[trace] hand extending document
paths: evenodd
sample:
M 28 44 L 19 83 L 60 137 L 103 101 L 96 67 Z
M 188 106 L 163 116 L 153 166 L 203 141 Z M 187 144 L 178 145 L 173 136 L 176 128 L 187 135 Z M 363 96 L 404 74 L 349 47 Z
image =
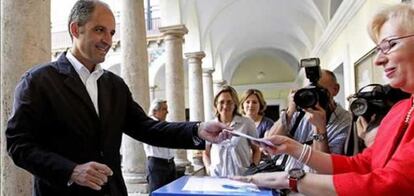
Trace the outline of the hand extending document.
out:
M 235 136 L 242 137 L 247 139 L 258 143 L 264 145 L 272 147 L 276 147 L 273 143 L 268 140 L 261 138 L 256 138 L 246 134 L 239 132 L 235 131 L 223 130 L 228 132 Z

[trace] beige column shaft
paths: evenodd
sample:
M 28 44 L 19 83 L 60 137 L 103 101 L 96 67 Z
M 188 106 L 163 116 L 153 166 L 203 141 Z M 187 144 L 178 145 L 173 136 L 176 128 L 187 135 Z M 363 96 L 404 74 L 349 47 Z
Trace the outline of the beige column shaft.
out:
M 184 40 L 183 37 L 188 32 L 187 28 L 183 25 L 175 25 L 173 26 L 159 27 L 160 32 L 163 33 L 165 45 L 166 58 L 165 73 L 166 78 L 165 82 L 166 90 L 166 98 L 168 103 L 169 113 L 167 116 L 167 120 L 172 122 L 177 121 L 185 121 L 185 100 L 184 98 L 185 94 L 184 77 L 183 54 L 182 45 Z M 178 170 L 183 170 L 184 167 L 191 165 L 187 158 L 187 154 L 185 150 L 176 150 L 175 161 Z
M 23 73 L 34 65 L 50 61 L 51 57 L 50 8 L 50 0 L 45 0 L 41 1 L 35 0 L 1 0 L 1 14 L 2 12 L 1 24 L 1 115 L 1 196 L 28 196 L 32 195 L 32 179 L 31 175 L 22 169 L 16 167 L 7 154 L 6 149 L 6 140 L 4 135 L 8 119 L 11 113 L 15 88 Z
M 121 0 L 121 50 L 122 60 L 121 67 L 121 74 L 129 87 L 135 101 L 145 110 L 147 110 L 149 106 L 149 92 L 148 69 L 148 58 L 146 44 L 146 33 L 143 1 L 131 0 Z M 130 193 L 144 193 L 148 192 L 146 179 L 145 168 L 146 158 L 142 143 L 135 140 L 124 134 L 123 139 L 123 158 L 122 162 L 123 168 L 123 172 L 128 191 Z
M 204 121 L 204 113 L 203 109 L 204 105 L 203 95 L 202 72 L 202 60 L 205 56 L 205 52 L 196 52 L 192 53 L 186 53 L 185 56 L 188 60 L 189 73 L 188 74 L 189 78 L 188 82 L 189 94 L 189 105 L 190 121 Z
M 215 71 L 212 69 L 203 69 L 203 87 L 204 107 L 204 112 L 205 120 L 208 121 L 213 119 L 214 117 L 214 102 L 213 104 L 214 99 L 213 86 L 212 73 Z
M 189 80 L 188 78 L 189 100 L 189 105 L 190 121 L 204 121 L 204 105 L 203 94 L 202 71 L 202 60 L 205 56 L 205 52 L 199 51 L 201 52 L 185 53 L 185 57 L 187 58 L 189 73 L 188 72 Z M 191 156 L 193 164 L 201 166 L 203 165 L 202 158 L 202 151 L 198 150 L 191 151 Z
M 1 36 L 1 30 L 0 31 L 0 96 L 1 99 L 1 85 L 2 85 L 1 78 L 1 49 L 2 45 Z M 1 22 L 1 16 L 2 10 L 1 12 L 2 4 L 1 6 L 2 2 L 1 1 L 3 0 L 0 0 L 0 24 Z M 2 124 L 1 115 L 0 117 L 0 132 L 2 128 Z M 0 190 L 1 188 L 1 177 L 0 179 Z M 1 108 L 2 108 L 0 104 L 0 114 L 1 112 Z M 1 102 L 2 98 L 1 100 L 0 98 L 0 103 Z M 1 26 L 0 28 L 1 29 Z

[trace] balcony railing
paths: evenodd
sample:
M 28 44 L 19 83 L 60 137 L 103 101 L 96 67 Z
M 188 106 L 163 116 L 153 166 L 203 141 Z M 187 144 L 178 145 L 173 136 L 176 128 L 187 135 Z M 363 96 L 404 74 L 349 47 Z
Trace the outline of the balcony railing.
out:
M 160 33 L 158 27 L 159 29 L 161 22 L 161 18 L 159 17 L 154 18 L 156 17 L 152 18 L 151 17 L 151 21 L 152 22 L 148 23 L 146 18 L 146 22 L 145 25 L 146 23 L 147 34 L 149 35 L 158 34 Z M 150 24 L 150 26 L 147 25 Z

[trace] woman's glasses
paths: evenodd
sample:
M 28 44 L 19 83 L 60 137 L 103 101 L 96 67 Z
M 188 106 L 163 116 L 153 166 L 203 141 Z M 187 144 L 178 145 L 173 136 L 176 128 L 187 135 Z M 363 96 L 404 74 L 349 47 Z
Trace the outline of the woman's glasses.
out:
M 414 36 L 414 34 L 412 34 L 410 35 L 402 36 L 389 39 L 386 38 L 379 43 L 376 47 L 376 50 L 384 54 L 388 54 L 391 49 L 397 44 L 396 40 L 398 40 Z

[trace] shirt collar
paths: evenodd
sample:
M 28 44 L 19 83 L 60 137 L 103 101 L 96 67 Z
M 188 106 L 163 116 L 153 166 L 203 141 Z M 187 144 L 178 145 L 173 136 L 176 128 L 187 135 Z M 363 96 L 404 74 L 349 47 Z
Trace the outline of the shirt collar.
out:
M 80 77 L 81 77 L 82 81 L 83 81 L 91 75 L 91 74 L 87 68 L 70 52 L 72 51 L 68 51 L 66 54 L 66 57 Z M 97 64 L 95 67 L 94 71 L 91 73 L 96 73 L 97 78 L 99 78 L 103 73 L 103 69 L 102 69 L 100 64 Z
M 86 67 L 77 59 L 74 56 L 71 52 L 72 51 L 68 51 L 66 54 L 66 57 L 75 69 L 78 72 L 82 70 L 82 68 L 86 69 Z

